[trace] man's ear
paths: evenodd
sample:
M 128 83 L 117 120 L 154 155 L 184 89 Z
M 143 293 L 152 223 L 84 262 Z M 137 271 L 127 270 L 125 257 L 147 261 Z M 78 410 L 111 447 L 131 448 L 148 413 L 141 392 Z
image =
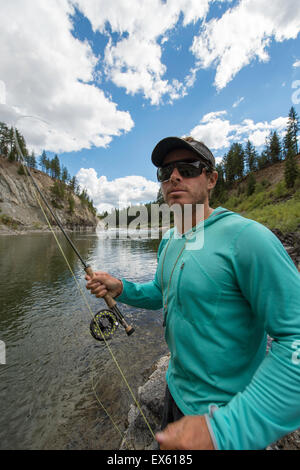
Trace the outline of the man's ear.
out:
M 218 178 L 218 172 L 216 171 L 214 171 L 208 174 L 209 181 L 208 184 L 208 189 L 213 189 L 215 186 L 217 182 Z

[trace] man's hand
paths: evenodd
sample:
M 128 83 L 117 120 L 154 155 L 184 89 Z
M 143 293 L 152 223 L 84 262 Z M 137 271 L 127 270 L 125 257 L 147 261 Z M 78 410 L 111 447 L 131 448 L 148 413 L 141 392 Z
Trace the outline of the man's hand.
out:
M 101 272 L 95 272 L 92 280 L 90 276 L 86 275 L 85 278 L 88 282 L 85 287 L 90 290 L 92 294 L 93 294 L 98 298 L 104 297 L 107 293 L 108 294 L 113 297 L 120 295 L 123 289 L 123 285 L 122 281 L 109 275 L 108 273 L 99 271 Z
M 214 450 L 213 442 L 212 442 L 209 431 L 207 427 L 206 421 L 204 416 L 185 416 L 177 421 L 168 425 L 163 431 L 156 434 L 156 439 L 160 445 L 160 450 Z

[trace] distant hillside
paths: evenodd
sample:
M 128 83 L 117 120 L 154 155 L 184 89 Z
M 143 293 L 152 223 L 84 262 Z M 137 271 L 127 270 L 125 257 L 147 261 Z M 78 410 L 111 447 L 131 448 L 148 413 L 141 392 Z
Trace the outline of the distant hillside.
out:
M 0 232 L 48 229 L 47 224 L 35 196 L 32 183 L 29 177 L 24 174 L 20 174 L 20 164 L 16 162 L 12 162 L 0 155 Z M 91 211 L 89 204 L 69 189 L 67 185 L 52 178 L 43 172 L 36 169 L 31 169 L 32 174 L 54 212 L 58 217 L 64 227 L 72 230 L 81 229 L 95 229 L 98 222 L 95 212 Z M 52 225 L 56 225 L 51 216 L 49 217 Z
M 212 204 L 214 207 L 219 204 L 244 216 L 255 220 L 265 225 L 271 229 L 277 229 L 284 233 L 293 232 L 300 232 L 300 176 L 298 176 L 293 188 L 287 188 L 285 183 L 284 176 L 285 161 L 281 161 L 262 169 L 254 171 L 252 174 L 255 179 L 255 185 L 254 192 L 248 196 L 248 190 L 250 174 L 236 181 L 227 190 L 221 201 L 212 196 Z M 300 153 L 296 157 L 300 175 Z

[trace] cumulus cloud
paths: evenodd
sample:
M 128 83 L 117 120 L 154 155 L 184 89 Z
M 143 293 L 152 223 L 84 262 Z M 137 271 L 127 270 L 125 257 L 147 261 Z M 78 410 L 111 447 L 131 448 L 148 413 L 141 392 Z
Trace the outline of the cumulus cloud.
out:
M 300 67 L 300 60 L 298 60 L 293 63 L 293 67 L 297 67 L 295 68 Z
M 82 189 L 85 188 L 87 191 L 99 213 L 105 211 L 109 211 L 115 207 L 122 208 L 141 203 L 155 200 L 159 189 L 159 184 L 149 180 L 141 176 L 129 176 L 109 181 L 106 176 L 102 176 L 98 177 L 97 172 L 92 168 L 87 169 L 81 168 L 76 177 Z
M 255 59 L 264 62 L 270 60 L 267 50 L 271 43 L 272 39 L 279 42 L 289 39 L 295 39 L 300 31 L 300 2 L 296 0 L 287 0 L 283 2 L 279 0 L 241 0 L 236 7 L 229 9 L 218 19 L 214 18 L 204 25 L 199 35 L 194 38 L 191 49 L 198 61 L 198 68 L 216 67 L 215 85 L 219 90 L 225 87 L 241 69 L 249 64 Z
M 200 122 L 200 124 L 195 127 L 190 131 L 190 135 L 191 135 L 197 139 L 202 141 L 209 147 L 216 150 L 226 147 L 230 145 L 230 141 L 229 137 L 231 130 L 231 125 L 229 120 L 225 119 L 226 111 L 220 111 L 216 112 L 212 112 L 205 115 Z
M 266 138 L 269 136 L 270 132 L 276 130 L 281 137 L 285 131 L 287 124 L 287 118 L 281 117 L 275 119 L 269 122 L 255 122 L 251 119 L 245 119 L 239 124 L 232 124 L 228 118 L 226 111 L 220 111 L 207 114 L 203 117 L 199 124 L 190 131 L 190 135 L 202 141 L 210 148 L 214 150 L 219 150 L 228 148 L 233 142 L 245 143 L 249 139 L 255 146 L 259 147 L 265 144 Z
M 162 63 L 162 46 L 168 39 L 168 34 L 178 22 L 181 14 L 183 18 L 183 27 L 204 18 L 208 12 L 211 0 L 178 0 L 164 3 L 160 0 L 133 0 L 129 2 L 125 0 L 115 0 L 111 3 L 104 0 L 76 0 L 75 4 L 90 21 L 93 29 L 109 36 L 109 40 L 105 50 L 105 69 L 107 77 L 119 87 L 123 87 L 128 94 L 142 93 L 146 99 L 150 100 L 151 104 L 156 105 L 162 102 L 163 97 L 167 97 L 169 102 L 185 96 L 187 88 L 194 84 L 194 74 L 193 70 L 187 74 L 186 78 L 182 84 L 175 78 L 168 80 L 164 77 L 167 71 L 166 65 Z M 109 22 L 111 32 L 119 34 L 119 40 L 113 41 L 106 27 Z
M 165 2 L 158 0 L 113 0 L 53 0 L 49 2 L 37 0 L 13 0 L 1 3 L 0 30 L 1 41 L 0 72 L 0 119 L 16 122 L 31 148 L 38 151 L 44 148 L 53 152 L 76 151 L 85 148 L 108 146 L 113 138 L 131 130 L 134 124 L 129 112 L 118 108 L 117 103 L 101 89 L 101 85 L 108 79 L 131 95 L 142 94 L 153 106 L 184 97 L 195 83 L 199 68 L 216 67 L 215 83 L 218 89 L 223 88 L 241 68 L 250 63 L 253 59 L 268 60 L 268 47 L 272 39 L 279 41 L 297 37 L 300 27 L 300 4 L 298 0 L 272 0 L 242 0 L 223 14 L 206 22 L 206 18 L 211 4 L 221 3 L 226 0 L 176 0 Z M 194 54 L 196 61 L 182 80 L 168 76 L 167 64 L 163 63 L 162 51 L 171 34 L 176 38 L 176 28 L 197 22 L 201 25 L 200 33 L 195 37 L 190 51 Z M 107 43 L 100 58 L 92 49 L 92 42 L 75 38 L 73 34 L 75 7 L 90 21 L 93 31 L 107 36 Z M 298 67 L 299 59 L 293 65 Z
M 104 92 L 93 84 L 94 73 L 98 60 L 87 41 L 80 41 L 72 35 L 73 25 L 71 19 L 74 9 L 68 0 L 52 0 L 52 2 L 42 2 L 38 0 L 14 0 L 10 2 L 3 2 L 1 6 L 0 26 L 1 36 L 0 77 L 2 90 L 1 95 L 5 94 L 6 108 L 2 107 L 0 119 L 17 118 L 26 115 L 36 116 L 43 121 L 23 119 L 17 123 L 30 146 L 38 151 L 44 148 L 57 152 L 78 150 L 95 146 L 107 146 L 113 137 L 132 130 L 133 122 L 129 113 L 118 110 L 117 104 L 107 97 Z

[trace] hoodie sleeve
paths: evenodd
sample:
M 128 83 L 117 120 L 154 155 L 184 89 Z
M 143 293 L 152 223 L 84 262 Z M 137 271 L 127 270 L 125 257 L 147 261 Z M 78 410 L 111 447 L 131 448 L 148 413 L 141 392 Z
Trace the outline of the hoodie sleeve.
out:
M 121 302 L 135 307 L 148 309 L 151 310 L 159 310 L 163 305 L 161 287 L 157 269 L 154 280 L 150 282 L 141 284 L 128 281 L 126 279 L 122 279 L 123 285 L 123 290 L 121 294 L 117 299 Z M 163 239 L 159 246 L 158 253 L 157 257 L 158 261 L 165 245 L 165 239 Z
M 273 338 L 272 347 L 260 365 L 247 387 L 239 392 L 228 404 L 215 410 L 211 417 L 207 417 L 218 449 L 263 449 L 276 440 L 300 427 L 300 276 L 295 266 L 280 242 L 267 228 L 251 220 L 238 234 L 232 244 L 232 257 L 235 274 L 242 293 L 250 304 L 254 315 L 268 334 Z

